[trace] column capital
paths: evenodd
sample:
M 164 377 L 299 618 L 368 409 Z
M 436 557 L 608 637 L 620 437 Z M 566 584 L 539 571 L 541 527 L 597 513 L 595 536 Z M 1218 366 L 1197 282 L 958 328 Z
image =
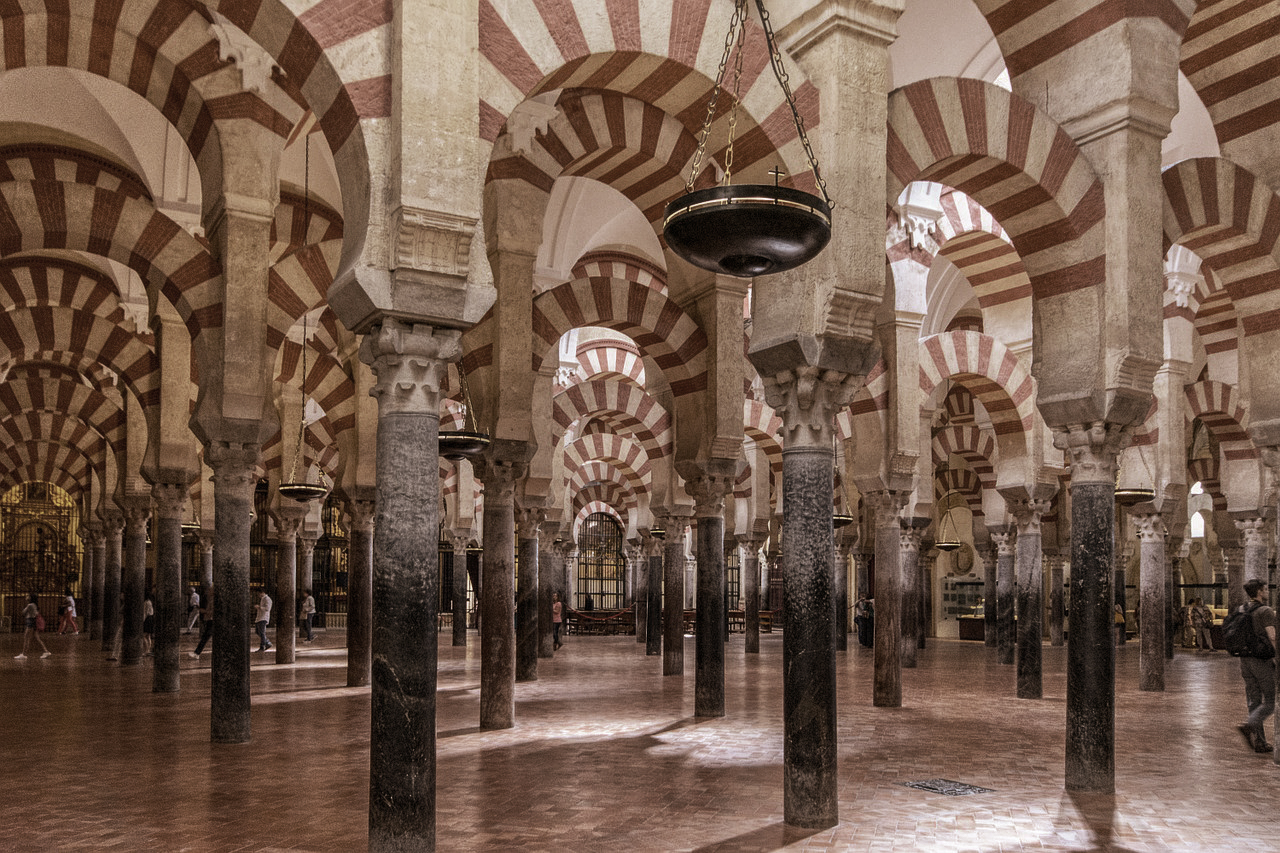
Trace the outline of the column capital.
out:
M 415 413 L 438 414 L 441 390 L 448 363 L 456 360 L 460 353 L 460 331 L 406 323 L 391 317 L 386 317 L 372 328 L 361 342 L 359 353 L 360 360 L 369 365 L 377 378 L 369 393 L 378 399 L 380 413 Z
M 276 528 L 277 539 L 283 542 L 296 541 L 299 532 L 305 520 L 307 512 L 302 506 L 287 506 L 283 505 L 271 511 L 272 518 Z
M 152 511 L 150 495 L 129 495 L 117 499 L 117 503 L 120 507 L 127 525 L 132 526 L 144 523 L 151 518 Z
M 527 508 L 515 508 L 515 519 L 518 538 L 524 540 L 539 538 L 539 530 L 546 517 L 546 510 L 541 507 L 531 507 Z
M 1019 536 L 1029 534 L 1036 535 L 1040 533 L 1042 516 L 1051 508 L 1051 501 L 1022 498 L 1006 499 L 1007 509 L 1015 520 Z
M 686 463 L 681 466 L 681 474 L 685 480 L 684 487 L 687 494 L 694 499 L 694 517 L 699 518 L 711 518 L 723 516 L 725 496 L 733 490 L 734 478 L 730 465 L 720 464 L 726 460 L 714 460 L 708 463 Z
M 996 545 L 997 556 L 1012 556 L 1015 552 L 1015 542 L 1013 533 L 1002 531 L 990 531 L 990 535 L 992 542 Z
M 1131 514 L 1131 518 L 1134 523 L 1139 540 L 1144 543 L 1151 542 L 1164 543 L 1167 532 L 1162 514 L 1152 513 Z
M 918 554 L 921 544 L 923 530 L 915 525 L 906 525 L 901 528 L 900 533 L 900 548 L 903 555 Z
M 1132 437 L 1132 427 L 1098 421 L 1090 423 L 1072 424 L 1052 428 L 1054 447 L 1065 452 L 1073 484 L 1104 483 L 1114 486 L 1117 471 L 1119 454 L 1130 444 Z
M 305 559 L 311 557 L 319 538 L 317 534 L 310 532 L 300 531 L 297 537 L 297 547 L 299 556 Z
M 157 517 L 164 519 L 181 519 L 185 508 L 188 495 L 186 486 L 179 483 L 168 483 L 162 482 L 152 485 L 152 498 L 155 503 Z
M 211 553 L 213 550 L 216 536 L 214 530 L 206 530 L 202 528 L 197 534 L 197 537 L 203 553 Z
M 832 448 L 836 414 L 849 403 L 863 384 L 865 377 L 812 366 L 800 366 L 762 377 L 766 401 L 782 420 L 783 445 L 788 449 L 800 448 L 828 450 Z
M 100 515 L 104 536 L 108 538 L 112 536 L 119 536 L 123 530 L 124 526 L 124 515 L 119 509 L 113 507 L 101 510 Z
M 369 533 L 373 530 L 376 511 L 376 499 L 353 499 L 349 498 L 344 505 L 344 510 L 349 520 L 350 530 Z
M 889 490 L 864 493 L 863 499 L 867 506 L 873 511 L 875 518 L 875 526 L 878 528 L 900 523 L 900 516 L 910 498 L 910 493 L 906 491 Z
M 260 445 L 227 442 L 214 440 L 208 442 L 204 449 L 204 461 L 213 471 L 212 481 L 218 489 L 245 490 L 250 493 L 256 486 L 258 479 L 257 467 L 261 456 Z
M 1234 519 L 1235 527 L 1241 532 L 1245 547 L 1262 545 L 1266 546 L 1266 519 L 1262 517 L 1248 517 Z

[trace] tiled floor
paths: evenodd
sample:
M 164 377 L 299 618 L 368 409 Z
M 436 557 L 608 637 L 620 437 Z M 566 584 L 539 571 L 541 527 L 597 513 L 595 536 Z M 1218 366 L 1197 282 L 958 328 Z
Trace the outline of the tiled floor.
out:
M 479 662 L 475 634 L 466 650 L 452 648 L 446 633 L 440 636 L 438 847 L 440 851 L 705 851 L 841 850 L 902 851 L 1116 850 L 1280 851 L 1280 766 L 1247 751 L 1235 727 L 1245 714 L 1237 663 L 1221 653 L 1178 652 L 1164 694 L 1137 691 L 1137 644 L 1119 650 L 1117 710 L 1117 794 L 1074 797 L 1063 792 L 1065 650 L 1046 647 L 1045 700 L 1013 699 L 1014 672 L 980 644 L 932 640 L 915 670 L 904 670 L 904 708 L 876 709 L 870 703 L 871 652 L 856 647 L 840 655 L 840 825 L 817 833 L 789 829 L 782 823 L 780 690 L 781 636 L 765 635 L 759 655 L 746 660 L 740 634 L 728 644 L 726 718 L 693 719 L 693 640 L 687 640 L 685 677 L 662 677 L 660 657 L 646 657 L 634 638 L 571 638 L 553 661 L 540 661 L 540 681 L 517 685 L 517 727 L 485 734 L 477 730 Z M 152 694 L 150 664 L 126 670 L 104 661 L 96 641 L 50 636 L 51 659 L 15 661 L 21 637 L 0 634 L 0 850 L 225 851 L 358 851 L 366 848 L 369 691 L 346 688 L 342 634 L 330 633 L 318 646 L 301 646 L 297 665 L 276 667 L 273 654 L 253 656 L 253 741 L 233 746 L 209 744 L 209 666 L 184 658 L 180 695 Z M 993 789 L 990 793 L 952 798 L 907 788 L 900 782 L 941 777 Z

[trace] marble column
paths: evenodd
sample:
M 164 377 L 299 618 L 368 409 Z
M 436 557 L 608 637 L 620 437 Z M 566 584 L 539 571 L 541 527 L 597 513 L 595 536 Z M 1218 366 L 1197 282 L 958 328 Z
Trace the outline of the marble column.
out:
M 304 528 L 299 531 L 296 544 L 298 561 L 297 572 L 297 589 L 305 595 L 309 591 L 314 594 L 314 549 L 318 540 L 318 533 L 314 531 L 308 531 Z
M 554 545 L 546 541 L 551 534 L 549 530 L 539 535 L 538 617 L 538 658 L 549 659 L 554 657 L 554 639 L 552 623 L 552 595 L 556 591 L 554 579 L 558 571 Z
M 1140 661 L 1139 686 L 1141 690 L 1161 692 L 1165 689 L 1164 663 L 1165 659 L 1166 599 L 1167 572 L 1164 559 L 1166 530 L 1160 513 L 1132 513 L 1140 542 L 1140 579 L 1139 602 Z
M 923 528 L 920 519 L 912 519 L 904 523 L 900 533 L 900 568 L 902 580 L 902 592 L 900 618 L 901 632 L 900 655 L 902 668 L 913 668 L 917 667 L 918 637 L 920 630 L 919 605 L 921 593 L 920 570 L 920 551 Z
M 847 651 L 849 631 L 849 576 L 848 569 L 849 559 L 853 546 L 852 542 L 845 540 L 836 542 L 835 553 L 836 622 L 835 626 L 837 651 Z
M 1243 588 L 1245 580 L 1245 553 L 1239 542 L 1224 541 L 1220 538 L 1220 543 L 1227 584 L 1227 606 L 1229 611 L 1233 611 L 1245 603 L 1246 598 Z
M 933 548 L 932 541 L 922 541 L 921 554 L 919 559 L 920 571 L 921 594 L 918 599 L 919 605 L 919 623 L 920 629 L 917 634 L 917 647 L 922 650 L 927 647 L 927 638 L 933 625 L 933 580 L 937 557 L 937 552 Z
M 1176 641 L 1181 641 L 1177 636 L 1176 621 L 1181 605 L 1178 599 L 1178 586 L 1180 582 L 1177 577 L 1178 554 L 1181 550 L 1182 540 L 1166 533 L 1164 559 L 1166 568 L 1165 573 L 1166 618 L 1165 623 L 1165 660 L 1173 660 Z M 1171 518 L 1164 518 L 1166 531 L 1171 531 Z
M 534 681 L 538 680 L 538 645 L 539 539 L 539 528 L 545 518 L 545 511 L 541 508 L 520 508 L 515 511 L 519 552 L 515 620 L 516 645 L 515 682 Z
M 1063 592 L 1064 578 L 1064 561 L 1059 555 L 1055 554 L 1050 557 L 1049 580 L 1049 630 L 1051 646 L 1060 647 L 1064 645 L 1065 639 L 1064 625 L 1065 619 L 1065 604 Z
M 648 567 L 646 575 L 647 580 L 646 629 L 646 656 L 658 656 L 662 654 L 662 596 L 664 539 L 652 536 L 648 543 L 647 553 Z
M 636 585 L 633 605 L 634 615 L 636 642 L 642 645 L 646 644 L 647 630 L 647 607 L 648 601 L 647 591 L 648 585 L 647 570 L 648 566 L 647 545 L 647 534 L 635 545 L 627 548 L 627 559 L 629 564 L 635 566 L 633 571 Z
M 249 612 L 250 533 L 260 451 L 259 445 L 209 441 L 205 447 L 204 462 L 213 470 L 215 534 L 213 553 L 214 626 L 212 636 L 211 695 L 211 740 L 215 743 L 244 743 L 251 739 Z
M 990 542 L 981 549 L 980 555 L 983 561 L 984 629 L 984 646 L 997 649 L 999 644 L 998 611 L 998 549 L 994 542 Z
M 485 460 L 477 465 L 477 474 L 484 484 L 483 541 L 484 554 L 480 595 L 481 678 L 480 683 L 480 729 L 487 730 L 511 728 L 514 724 L 514 689 L 516 670 L 514 595 L 515 549 L 514 493 L 517 482 L 524 476 L 527 465 L 524 445 L 520 443 L 519 452 L 513 447 L 491 447 Z
M 1115 515 L 1114 487 L 1118 455 L 1130 438 L 1129 428 L 1099 422 L 1054 428 L 1054 446 L 1066 451 L 1071 473 L 1071 571 L 1070 628 L 1067 646 L 1067 674 L 1065 786 L 1068 791 L 1114 793 L 1115 783 L 1115 654 L 1113 646 L 1113 574 Z
M 156 508 L 156 517 L 154 541 L 156 557 L 154 575 L 156 595 L 155 599 L 153 692 L 178 692 L 180 688 L 179 663 L 181 632 L 186 623 L 186 587 L 183 576 L 182 559 L 182 523 L 187 497 L 187 483 L 162 483 L 153 485 L 152 494 Z
M 902 525 L 900 514 L 909 499 L 909 492 L 888 490 L 864 494 L 864 500 L 875 516 L 875 587 L 873 591 L 874 611 L 874 656 L 873 705 L 877 707 L 902 707 L 901 673 L 901 640 L 900 613 L 902 589 L 901 562 L 902 540 Z
M 682 515 L 668 515 L 661 518 L 662 525 L 666 531 L 664 541 L 663 593 L 664 597 L 663 614 L 664 618 L 663 637 L 663 676 L 683 675 L 684 643 L 683 627 L 684 593 L 685 533 L 689 522 L 687 517 Z
M 1009 510 L 1016 523 L 1015 569 L 1016 581 L 1016 694 L 1018 698 L 1039 699 L 1043 696 L 1042 643 L 1044 630 L 1042 593 L 1043 579 L 1041 518 L 1050 508 L 1049 500 L 1018 499 L 1009 501 Z
M 124 516 L 118 509 L 110 509 L 102 513 L 104 537 L 104 560 L 105 570 L 102 615 L 103 613 L 102 650 L 110 654 L 114 653 L 114 643 L 122 627 L 121 589 L 122 575 Z
M 759 654 L 760 572 L 759 550 L 764 540 L 750 536 L 738 536 L 742 548 L 741 567 L 741 576 L 744 601 L 744 618 L 745 654 Z
M 367 496 L 363 492 L 360 498 L 348 498 L 344 508 L 348 523 L 348 578 L 347 647 L 348 651 L 347 686 L 366 686 L 372 683 L 373 628 L 372 624 L 373 602 L 374 553 L 377 510 L 377 500 L 371 494 Z
M 695 717 L 722 717 L 725 712 L 724 677 L 725 566 L 724 557 L 724 496 L 732 487 L 732 475 L 704 466 L 695 474 L 685 475 L 685 490 L 695 501 L 696 563 L 695 698 Z
M 77 602 L 77 621 L 80 628 L 85 634 L 89 635 L 89 627 L 94 615 L 92 600 L 92 586 L 94 575 L 94 553 L 92 545 L 92 531 L 82 522 L 75 532 L 81 543 L 80 591 Z
M 1013 534 L 998 528 L 991 531 L 991 539 L 997 550 L 996 616 L 998 661 L 1003 665 L 1013 665 L 1015 661 L 1016 639 L 1015 616 L 1015 543 Z
M 466 551 L 470 538 L 470 530 L 453 529 L 447 534 L 452 547 L 450 556 L 452 568 L 451 572 L 452 586 L 451 596 L 452 600 L 452 629 L 451 644 L 455 647 L 465 647 L 467 643 L 467 578 Z
M 104 601 L 105 582 L 107 571 L 107 537 L 99 525 L 92 530 L 89 545 L 93 552 L 93 561 L 94 571 L 90 594 L 92 600 L 89 636 L 91 640 L 101 640 L 103 635 Z
M 438 446 L 440 393 L 448 363 L 459 356 L 459 331 L 407 324 L 387 317 L 361 340 L 360 360 L 369 365 L 376 379 L 370 392 L 378 401 L 376 452 L 376 516 L 373 527 L 371 732 L 369 750 L 369 851 L 434 850 L 436 821 L 436 707 L 439 582 L 438 534 L 441 505 Z
M 1270 583 L 1267 554 L 1266 520 L 1259 515 L 1234 519 L 1235 526 L 1240 531 L 1243 543 L 1243 552 L 1241 589 L 1246 581 L 1256 579 Z
M 307 512 L 304 506 L 290 499 L 287 504 L 282 504 L 273 513 L 277 539 L 277 562 L 275 600 L 273 610 L 273 619 L 275 623 L 275 663 L 280 664 L 293 664 L 296 658 L 297 558 L 299 534 Z
M 208 602 L 213 589 L 214 571 L 214 558 L 215 530 L 202 528 L 197 534 L 201 553 L 200 579 L 201 587 L 201 602 Z
M 123 628 L 120 665 L 133 666 L 141 663 L 143 654 L 143 610 L 146 591 L 146 555 L 148 532 L 148 524 L 151 514 L 151 495 L 137 495 L 120 499 L 126 522 L 124 534 L 124 560 L 121 578 L 121 599 Z

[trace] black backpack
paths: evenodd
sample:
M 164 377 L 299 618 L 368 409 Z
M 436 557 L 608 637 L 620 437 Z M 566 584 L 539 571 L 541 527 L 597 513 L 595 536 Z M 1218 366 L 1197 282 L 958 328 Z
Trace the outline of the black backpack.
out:
M 1253 614 L 1261 604 L 1256 602 L 1251 605 L 1241 605 L 1224 620 L 1222 628 L 1225 648 L 1232 656 L 1251 657 L 1267 660 L 1274 657 L 1275 651 L 1267 637 L 1259 634 L 1255 628 Z

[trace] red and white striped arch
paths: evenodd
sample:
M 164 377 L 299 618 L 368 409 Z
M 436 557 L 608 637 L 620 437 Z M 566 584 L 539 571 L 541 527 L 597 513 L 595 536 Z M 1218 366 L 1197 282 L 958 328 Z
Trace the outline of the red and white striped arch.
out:
M 938 473 L 934 479 L 934 501 L 939 504 L 947 494 L 954 492 L 962 495 L 972 515 L 976 518 L 983 518 L 982 501 L 982 492 L 984 485 L 976 472 L 967 468 L 950 468 Z
M 663 292 L 667 290 L 665 270 L 647 259 L 635 255 L 614 250 L 596 250 L 584 254 L 575 264 L 571 273 L 573 278 L 611 278 L 633 281 Z
M 645 484 L 651 472 L 651 463 L 641 444 L 632 438 L 612 433 L 592 433 L 580 437 L 566 445 L 563 451 L 563 460 L 566 472 L 573 472 L 594 461 L 601 460 L 608 461 L 624 473 L 629 486 L 638 493 L 647 490 Z
M 1225 290 L 1217 290 L 1210 296 L 1204 298 L 1195 316 L 1194 326 L 1207 355 L 1217 355 L 1238 352 L 1240 345 L 1239 325 L 1240 318 L 1235 306 L 1230 297 Z
M 670 414 L 640 387 L 629 382 L 612 379 L 597 379 L 571 386 L 555 396 L 552 401 L 552 441 L 558 444 L 568 428 L 578 419 L 605 414 L 610 415 L 620 427 L 632 430 L 651 462 L 672 453 L 672 422 Z
M 994 465 L 997 449 L 995 437 L 989 431 L 970 423 L 966 424 L 950 424 L 936 432 L 932 444 L 932 459 L 935 466 L 945 464 L 952 455 L 962 458 L 978 477 L 983 487 L 994 488 L 996 484 Z
M 766 456 L 774 482 L 779 482 L 782 470 L 782 441 L 781 437 L 782 421 L 771 407 L 760 401 L 746 397 L 744 401 L 743 423 L 744 434 L 757 444 Z
M 24 482 L 44 481 L 53 483 L 74 496 L 89 490 L 93 472 L 92 460 L 79 449 L 72 446 L 45 443 L 0 447 L 0 489 L 6 490 Z
M 1258 454 L 1246 431 L 1247 413 L 1238 393 L 1234 386 L 1213 380 L 1205 380 L 1185 386 L 1185 391 L 1190 417 L 1200 419 L 1217 441 L 1223 459 L 1227 461 L 1257 459 Z
M 574 374 L 578 381 L 611 375 L 616 375 L 626 378 L 642 388 L 646 385 L 643 362 L 638 353 L 629 348 L 624 348 L 619 341 L 595 340 L 579 346 L 577 353 L 581 374 Z
M 1277 11 L 1273 3 L 1254 0 L 1206 0 L 1198 4 L 1184 35 L 1179 66 L 1199 95 L 1210 115 L 1219 144 L 1229 148 L 1260 150 L 1275 147 L 1275 118 L 1280 112 L 1280 94 L 1275 87 L 1275 58 L 1280 52 L 1280 30 L 1277 26 Z
M 1213 509 L 1217 511 L 1225 511 L 1228 506 L 1227 499 L 1223 490 L 1220 478 L 1220 464 L 1217 457 L 1208 457 L 1189 460 L 1187 464 L 1187 471 L 1188 481 L 1192 483 L 1199 482 L 1202 486 L 1203 491 L 1211 496 Z
M 153 201 L 152 194 L 141 180 L 128 170 L 111 161 L 72 148 L 43 144 L 26 144 L 0 147 L 0 182 L 15 181 L 38 181 L 87 184 L 132 198 Z
M 83 421 L 56 412 L 27 412 L 16 415 L 0 414 L 0 437 L 6 445 L 33 445 L 46 444 L 76 447 L 89 459 L 96 470 L 103 470 L 107 460 L 107 443 L 104 437 Z
M 614 519 L 625 532 L 628 526 L 626 521 L 609 502 L 598 500 L 593 500 L 575 508 L 572 526 L 572 537 L 576 542 L 580 534 L 582 525 L 591 514 L 598 513 L 605 513 Z
M 572 503 L 575 519 L 580 513 L 581 508 L 586 506 L 604 504 L 614 508 L 620 518 L 629 518 L 637 506 L 636 496 L 628 489 L 616 483 L 604 483 L 596 482 L 573 494 Z M 624 530 L 629 526 L 623 521 Z
M 4 295 L 5 310 L 22 307 L 55 305 L 86 312 L 112 322 L 123 323 L 124 317 L 120 305 L 116 282 L 100 271 L 68 259 L 43 257 L 20 256 L 0 260 L 0 292 Z M 150 338 L 150 332 L 143 332 L 144 337 Z
M 124 453 L 126 420 L 124 413 L 117 402 L 89 386 L 62 379 L 47 378 L 20 371 L 0 385 L 0 415 L 10 419 L 22 417 L 24 413 L 47 419 L 49 424 L 65 419 L 82 424 L 94 433 L 118 454 Z
M 609 460 L 593 460 L 577 468 L 567 480 L 566 487 L 572 494 L 580 493 L 595 485 L 612 485 L 631 494 L 637 494 L 637 488 L 643 488 L 643 484 L 635 482 L 620 467 Z
M 920 341 L 920 388 L 926 399 L 943 379 L 963 383 L 985 407 L 997 439 L 1007 435 L 1024 435 L 1030 431 L 1035 417 L 1034 383 L 1026 367 L 998 340 L 975 332 L 954 331 L 928 337 Z

